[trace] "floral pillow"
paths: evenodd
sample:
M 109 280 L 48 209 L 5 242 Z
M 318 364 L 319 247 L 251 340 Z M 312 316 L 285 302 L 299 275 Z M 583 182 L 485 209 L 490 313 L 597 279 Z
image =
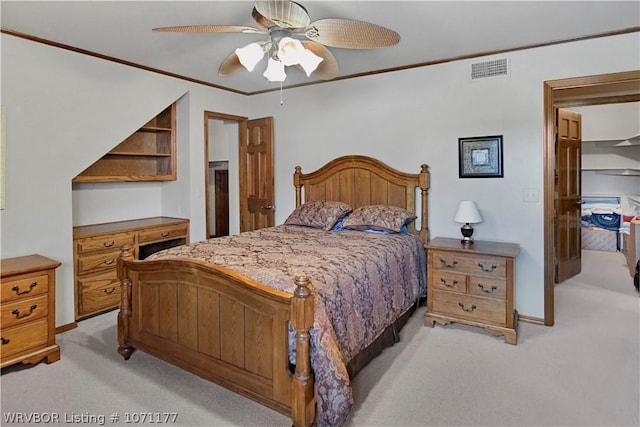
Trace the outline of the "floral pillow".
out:
M 292 212 L 290 216 L 285 221 L 284 225 L 298 225 L 321 229 L 328 231 L 342 218 L 353 209 L 346 203 L 334 201 L 312 201 L 304 204 Z
M 400 207 L 383 205 L 369 205 L 358 208 L 351 213 L 342 224 L 343 228 L 355 230 L 364 230 L 369 229 L 381 231 L 402 232 L 404 227 L 417 218 L 414 214 Z

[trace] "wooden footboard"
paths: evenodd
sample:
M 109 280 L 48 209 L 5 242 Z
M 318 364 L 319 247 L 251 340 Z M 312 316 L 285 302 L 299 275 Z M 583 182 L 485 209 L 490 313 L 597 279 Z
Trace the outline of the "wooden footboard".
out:
M 118 273 L 122 288 L 118 327 L 119 353 L 127 360 L 137 348 L 248 397 L 291 417 L 295 426 L 310 426 L 315 418 L 314 383 L 310 365 L 309 332 L 313 322 L 313 299 L 308 288 L 309 280 L 305 276 L 296 277 L 296 289 L 292 295 L 272 289 L 222 267 L 217 268 L 195 260 L 136 261 L 128 248 L 124 247 L 118 262 Z M 295 373 L 289 369 L 288 342 L 288 329 L 289 321 L 296 331 L 296 356 Z

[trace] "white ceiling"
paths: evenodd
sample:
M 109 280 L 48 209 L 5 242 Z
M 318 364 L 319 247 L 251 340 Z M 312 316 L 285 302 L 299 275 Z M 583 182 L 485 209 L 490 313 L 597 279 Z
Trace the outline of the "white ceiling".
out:
M 346 18 L 367 21 L 393 29 L 401 35 L 401 42 L 393 47 L 371 50 L 353 50 L 330 48 L 339 64 L 339 77 L 456 58 L 586 37 L 633 28 L 640 29 L 640 1 L 324 1 L 300 0 L 313 21 L 323 18 Z M 1 0 L 1 26 L 3 31 L 19 33 L 145 66 L 242 92 L 250 93 L 279 88 L 279 83 L 269 83 L 261 76 L 267 61 L 260 63 L 252 73 L 243 70 L 231 76 L 217 76 L 219 64 L 236 48 L 258 40 L 266 39 L 266 34 L 228 34 L 160 33 L 151 31 L 153 27 L 188 25 L 238 25 L 255 26 L 251 13 L 254 1 L 29 1 Z M 288 67 L 285 86 L 316 81 L 293 67 Z

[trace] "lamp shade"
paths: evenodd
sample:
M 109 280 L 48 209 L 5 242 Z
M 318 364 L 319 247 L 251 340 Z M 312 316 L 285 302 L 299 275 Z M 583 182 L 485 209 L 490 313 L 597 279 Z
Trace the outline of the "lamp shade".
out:
M 454 219 L 455 222 L 462 223 L 478 223 L 482 222 L 482 218 L 478 209 L 474 201 L 460 201 Z
M 257 63 L 263 58 L 265 52 L 260 44 L 256 43 L 252 43 L 244 47 L 236 49 L 235 52 L 240 62 L 247 70 L 251 72 L 254 68 Z
M 280 61 L 276 60 L 272 58 L 269 58 L 268 64 L 267 68 L 263 74 L 263 75 L 268 81 L 273 82 L 281 82 L 285 80 L 286 76 L 285 69 L 284 70 L 285 65 Z

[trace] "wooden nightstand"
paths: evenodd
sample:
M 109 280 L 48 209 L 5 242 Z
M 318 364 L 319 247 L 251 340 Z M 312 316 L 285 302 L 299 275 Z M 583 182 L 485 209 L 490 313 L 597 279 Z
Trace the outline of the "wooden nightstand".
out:
M 519 245 L 515 244 L 477 241 L 469 245 L 462 244 L 460 239 L 448 238 L 434 238 L 425 245 L 427 252 L 427 272 L 428 276 L 427 309 L 425 316 L 425 325 L 435 326 L 436 322 L 444 325 L 454 322 L 481 327 L 495 336 L 504 335 L 505 343 L 517 344 L 517 312 L 514 307 L 515 301 L 514 279 L 515 275 L 515 260 L 519 251 Z
M 39 255 L 0 259 L 1 293 L 1 324 L 0 367 L 21 363 L 35 364 L 46 358 L 48 364 L 60 360 L 60 349 L 55 340 L 55 271 L 62 263 Z

